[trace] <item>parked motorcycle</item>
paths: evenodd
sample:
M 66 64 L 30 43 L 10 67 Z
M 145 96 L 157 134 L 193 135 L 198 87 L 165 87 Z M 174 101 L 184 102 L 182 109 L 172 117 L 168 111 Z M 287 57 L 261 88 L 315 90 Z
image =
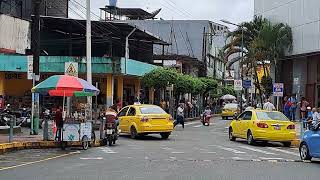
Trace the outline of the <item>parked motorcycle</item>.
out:
M 13 116 L 10 110 L 10 104 L 8 104 L 4 110 L 0 113 L 0 126 L 10 126 L 10 120 L 11 120 L 16 117 L 14 115 Z

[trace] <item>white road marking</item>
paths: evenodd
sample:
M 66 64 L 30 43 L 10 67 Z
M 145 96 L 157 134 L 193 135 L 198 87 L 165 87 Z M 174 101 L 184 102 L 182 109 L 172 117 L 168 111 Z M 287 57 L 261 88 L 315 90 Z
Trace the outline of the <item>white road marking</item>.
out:
M 172 150 L 174 149 L 167 147 L 165 147 L 160 149 L 164 150 Z
M 244 154 L 247 152 L 244 152 L 234 149 L 226 147 L 220 146 L 215 146 L 217 147 L 224 150 L 237 154 Z
M 93 157 L 89 158 L 79 158 L 82 160 L 102 160 L 104 158 L 102 157 Z
M 100 147 L 100 149 L 104 152 L 108 154 L 113 154 L 118 153 L 116 152 L 111 149 L 107 147 Z
M 260 159 L 265 160 L 283 160 L 283 158 L 271 158 L 263 157 L 259 157 Z
M 170 152 L 173 154 L 183 154 L 185 152 Z
M 297 153 L 293 152 L 281 149 L 270 147 L 266 148 L 274 151 L 275 151 L 284 153 L 296 156 L 301 156 Z
M 245 160 L 243 158 L 237 157 L 232 157 L 233 160 Z
M 197 128 L 198 128 L 202 126 L 202 124 L 198 125 L 192 127 Z
M 269 152 L 262 150 L 250 147 L 244 146 L 238 146 L 241 148 L 249 150 L 256 152 L 257 152 L 269 155 L 278 155 L 278 154 L 270 152 Z
M 201 122 L 197 121 L 195 122 L 185 123 L 185 126 L 187 126 L 200 123 Z

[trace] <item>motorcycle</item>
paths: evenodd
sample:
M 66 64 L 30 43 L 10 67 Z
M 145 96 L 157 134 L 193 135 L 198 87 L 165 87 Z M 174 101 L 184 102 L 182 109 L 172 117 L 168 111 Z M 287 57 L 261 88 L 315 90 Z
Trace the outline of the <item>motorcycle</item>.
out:
M 210 115 L 204 115 L 203 117 L 202 124 L 205 126 L 209 126 L 210 124 L 210 120 L 212 116 Z
M 5 109 L 1 112 L 0 117 L 0 126 L 10 126 L 10 120 L 13 118 L 15 118 L 12 114 L 10 110 L 9 111 L 10 104 L 8 104 Z
M 110 146 L 114 145 L 118 139 L 119 135 L 119 134 L 116 122 L 116 117 L 114 116 L 107 115 L 102 117 L 105 122 L 105 135 L 103 140 L 104 142 L 104 144 L 108 144 Z

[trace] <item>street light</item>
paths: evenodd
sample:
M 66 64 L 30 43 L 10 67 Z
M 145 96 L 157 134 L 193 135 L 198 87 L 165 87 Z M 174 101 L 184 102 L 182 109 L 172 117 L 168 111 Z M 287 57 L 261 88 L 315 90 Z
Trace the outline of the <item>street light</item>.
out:
M 243 53 L 244 49 L 244 30 L 243 26 L 235 23 L 233 23 L 227 20 L 222 19 L 221 22 L 232 25 L 236 26 L 240 28 L 242 32 L 241 43 L 241 59 L 243 59 L 244 55 Z M 241 114 L 243 110 L 242 107 L 242 91 L 241 89 L 240 96 L 240 112 Z M 238 74 L 238 78 L 241 78 L 242 79 L 241 75 L 240 66 L 239 64 Z

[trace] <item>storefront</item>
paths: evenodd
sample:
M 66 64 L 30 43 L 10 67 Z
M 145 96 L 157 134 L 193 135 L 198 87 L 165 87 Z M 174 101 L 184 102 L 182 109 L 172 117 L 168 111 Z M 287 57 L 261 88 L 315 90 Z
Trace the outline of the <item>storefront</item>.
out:
M 140 77 L 157 67 L 152 65 L 145 63 L 129 59 L 127 60 L 122 59 L 114 61 L 110 58 L 93 58 L 93 85 L 97 86 L 101 93 L 95 98 L 93 102 L 104 106 L 110 106 L 119 99 L 124 105 L 133 103 L 134 99 L 140 97 L 141 84 Z M 27 56 L 10 56 L 0 55 L 0 95 L 4 96 L 6 100 L 6 103 L 14 104 L 17 108 L 28 107 L 31 105 L 31 94 L 30 90 L 32 87 L 32 80 L 27 79 Z M 85 79 L 86 79 L 85 68 L 85 64 L 81 59 L 73 57 L 41 57 L 40 62 L 40 81 L 44 80 L 53 75 L 58 74 L 63 74 L 64 72 L 65 62 L 78 62 L 79 66 L 79 77 Z M 41 97 L 42 103 L 52 106 L 61 100 L 43 96 Z

